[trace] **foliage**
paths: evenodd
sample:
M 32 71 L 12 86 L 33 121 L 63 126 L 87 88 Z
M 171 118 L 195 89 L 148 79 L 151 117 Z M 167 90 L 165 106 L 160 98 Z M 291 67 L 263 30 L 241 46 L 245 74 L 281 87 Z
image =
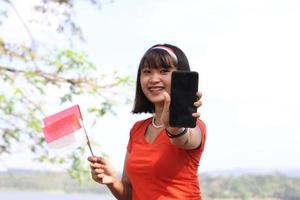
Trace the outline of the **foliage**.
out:
M 229 198 L 245 200 L 256 199 L 266 199 L 271 198 L 276 199 L 293 200 L 300 199 L 300 179 L 296 178 L 288 177 L 278 173 L 274 174 L 266 175 L 253 175 L 231 176 L 215 176 L 203 175 L 201 178 L 201 186 L 205 199 Z
M 300 178 L 290 177 L 275 173 L 276 174 L 262 175 L 256 175 L 228 176 L 214 176 L 207 174 L 201 176 L 201 188 L 203 195 L 203 199 L 208 200 L 242 200 L 246 199 L 253 200 L 296 200 L 300 199 Z M 85 181 L 83 185 L 80 185 L 64 173 L 60 172 L 19 172 L 11 171 L 11 175 L 0 173 L 0 191 L 5 191 L 9 190 L 16 191 L 24 191 L 28 190 L 37 191 L 59 191 L 71 193 L 83 192 L 92 193 L 107 193 L 108 191 L 106 187 L 95 184 L 90 180 Z M 41 180 L 48 180 L 46 181 L 39 181 Z
M 28 148 L 39 161 L 63 164 L 70 163 L 69 174 L 83 182 L 84 171 L 82 163 L 85 147 L 79 148 L 74 154 L 58 157 L 51 157 L 47 154 L 45 142 L 43 137 L 41 119 L 45 117 L 45 110 L 59 103 L 62 107 L 73 102 L 84 101 L 86 111 L 94 120 L 94 125 L 97 120 L 108 112 L 113 112 L 112 108 L 116 103 L 116 91 L 122 91 L 119 86 L 127 86 L 131 84 L 131 79 L 127 76 L 112 72 L 104 73 L 104 69 L 97 67 L 84 52 L 77 48 L 76 44 L 84 41 L 83 31 L 76 22 L 74 6 L 79 1 L 71 0 L 39 0 L 32 8 L 34 18 L 25 20 L 18 10 L 16 5 L 11 0 L 0 0 L 0 25 L 4 26 L 6 21 L 12 16 L 17 16 L 30 39 L 23 41 L 6 39 L 6 34 L 0 35 L 0 83 L 1 87 L 0 94 L 0 155 L 13 153 L 16 147 L 24 150 Z M 64 38 L 63 43 L 50 42 L 49 35 L 54 30 L 55 34 Z M 36 33 L 30 28 L 29 24 L 47 29 L 46 33 Z M 102 1 L 91 0 L 91 5 L 102 6 Z M 34 37 L 43 34 L 43 40 Z M 24 33 L 16 34 L 15 38 L 22 36 Z
M 69 176 L 69 175 L 63 172 L 41 172 L 35 171 L 29 172 L 25 172 L 20 171 L 20 172 L 15 171 L 10 174 L 0 174 L 0 191 L 37 191 L 39 192 L 44 191 L 52 192 L 79 193 L 79 192 L 86 193 L 104 193 L 108 190 L 104 187 L 100 187 L 91 180 L 85 180 L 84 184 L 80 184 Z M 40 181 L 42 180 L 48 180 L 46 181 Z

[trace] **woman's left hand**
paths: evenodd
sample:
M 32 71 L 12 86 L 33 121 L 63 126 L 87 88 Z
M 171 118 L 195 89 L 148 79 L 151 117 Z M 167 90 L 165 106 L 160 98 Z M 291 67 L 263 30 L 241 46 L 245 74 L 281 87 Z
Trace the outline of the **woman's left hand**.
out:
M 164 97 L 164 105 L 161 117 L 161 120 L 165 128 L 166 127 L 170 127 L 169 122 L 169 109 L 171 100 L 170 95 L 166 92 L 163 93 Z M 202 104 L 201 97 L 202 99 L 202 94 L 199 90 L 196 94 L 197 96 L 197 101 L 193 103 L 196 108 L 199 108 Z M 192 116 L 196 118 L 198 118 L 200 117 L 200 113 L 196 112 L 197 113 L 192 113 Z
M 198 109 L 202 104 L 201 97 L 202 99 L 202 92 L 198 91 L 196 94 L 198 98 L 196 102 L 194 102 L 194 106 Z M 200 117 L 200 113 L 196 112 L 197 113 L 193 113 L 192 116 L 196 118 L 199 118 Z

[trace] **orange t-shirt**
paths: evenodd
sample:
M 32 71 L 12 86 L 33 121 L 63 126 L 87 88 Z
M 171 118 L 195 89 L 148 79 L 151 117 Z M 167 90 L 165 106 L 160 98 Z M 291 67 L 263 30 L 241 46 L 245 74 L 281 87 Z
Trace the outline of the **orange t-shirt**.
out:
M 129 142 L 127 147 L 128 153 L 128 157 L 126 163 L 126 171 L 132 186 L 132 200 L 175 200 L 201 200 L 201 194 L 199 185 L 198 172 L 199 161 L 205 145 L 206 133 L 206 129 L 205 125 L 201 120 L 197 120 L 197 126 L 200 127 L 202 135 L 202 140 L 199 148 L 192 150 L 185 150 L 177 147 L 171 143 L 163 128 L 162 132 L 157 137 L 152 144 L 147 143 L 144 137 L 144 134 L 148 126 L 151 122 L 151 118 L 134 123 L 136 124 L 131 129 Z

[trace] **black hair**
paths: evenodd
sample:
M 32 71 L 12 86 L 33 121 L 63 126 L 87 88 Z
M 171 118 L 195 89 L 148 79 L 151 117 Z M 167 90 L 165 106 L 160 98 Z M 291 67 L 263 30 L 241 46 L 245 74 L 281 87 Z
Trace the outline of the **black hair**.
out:
M 167 68 L 171 68 L 172 64 L 177 70 L 190 71 L 189 63 L 187 58 L 183 51 L 179 48 L 173 45 L 169 44 L 157 44 L 148 49 L 141 59 L 138 70 L 136 84 L 136 92 L 135 96 L 134 107 L 132 113 L 154 113 L 154 105 L 147 99 L 142 90 L 140 80 L 141 71 L 144 67 L 155 68 L 160 68 L 158 67 Z M 158 48 L 153 47 L 162 46 L 171 49 L 175 54 L 178 60 L 174 60 L 170 54 L 165 50 Z

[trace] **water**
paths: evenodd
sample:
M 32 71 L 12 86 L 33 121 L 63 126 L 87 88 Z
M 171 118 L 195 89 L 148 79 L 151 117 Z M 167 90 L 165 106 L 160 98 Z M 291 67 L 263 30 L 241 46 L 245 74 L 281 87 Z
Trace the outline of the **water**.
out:
M 77 194 L 58 194 L 43 192 L 4 192 L 0 191 L 0 199 L 3 200 L 88 200 L 117 200 L 110 194 L 85 194 L 81 193 Z

